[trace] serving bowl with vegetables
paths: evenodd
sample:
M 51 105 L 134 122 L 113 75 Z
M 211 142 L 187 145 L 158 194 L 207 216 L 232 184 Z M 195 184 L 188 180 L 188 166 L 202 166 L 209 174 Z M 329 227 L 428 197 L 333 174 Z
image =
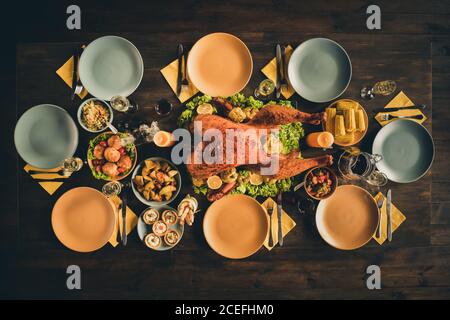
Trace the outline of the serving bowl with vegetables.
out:
M 90 140 L 87 153 L 88 164 L 91 170 L 92 174 L 96 179 L 100 179 L 108 181 L 115 180 L 121 180 L 128 176 L 136 165 L 137 157 L 137 150 L 134 144 L 131 143 L 123 145 L 124 138 L 126 138 L 128 134 L 120 133 L 115 134 L 111 132 L 105 132 Z
M 304 179 L 304 187 L 307 194 L 312 198 L 316 200 L 322 200 L 327 198 L 331 196 L 337 188 L 338 182 L 336 174 L 328 167 L 316 167 L 307 172 Z
M 149 206 L 155 207 L 169 204 L 171 202 L 176 198 L 181 188 L 181 179 L 180 172 L 172 162 L 160 157 L 153 157 L 145 160 L 138 165 L 135 169 L 132 176 L 132 188 L 135 195 L 141 202 Z

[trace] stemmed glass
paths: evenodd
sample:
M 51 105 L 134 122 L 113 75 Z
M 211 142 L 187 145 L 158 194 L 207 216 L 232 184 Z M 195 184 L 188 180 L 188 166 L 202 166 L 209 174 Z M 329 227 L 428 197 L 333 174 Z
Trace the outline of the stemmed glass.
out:
M 138 106 L 136 102 L 132 101 L 126 97 L 118 95 L 111 98 L 110 103 L 111 107 L 116 111 L 125 113 L 128 112 L 133 113 L 138 111 Z
M 109 198 L 114 196 L 118 196 L 121 192 L 123 187 L 122 183 L 118 181 L 111 181 L 103 185 L 102 189 L 102 193 L 107 197 Z
M 71 158 L 66 158 L 63 162 L 63 166 L 62 164 L 63 170 L 62 168 L 64 177 L 65 176 L 69 176 L 71 173 L 79 171 L 82 169 L 84 162 L 81 158 L 75 157 L 69 157 Z
M 391 80 L 385 80 L 383 81 L 377 82 L 372 86 L 366 86 L 362 88 L 360 94 L 362 98 L 369 100 L 373 99 L 376 95 L 382 95 L 386 96 L 391 94 L 396 91 L 397 86 L 395 81 Z
M 274 92 L 275 88 L 275 84 L 272 80 L 268 79 L 264 79 L 266 80 L 261 81 L 259 85 L 255 90 L 254 93 L 254 97 L 262 100 L 266 99 Z

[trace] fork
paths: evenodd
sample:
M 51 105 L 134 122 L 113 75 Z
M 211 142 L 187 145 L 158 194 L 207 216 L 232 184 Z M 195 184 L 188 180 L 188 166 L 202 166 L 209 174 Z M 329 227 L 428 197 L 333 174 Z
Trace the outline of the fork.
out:
M 181 87 L 186 89 L 189 85 L 189 83 L 187 79 L 187 58 L 188 54 L 187 51 L 184 55 L 184 61 L 182 81 L 181 84 L 183 86 Z
M 421 120 L 423 119 L 423 115 L 404 116 L 398 116 L 392 115 L 388 113 L 384 113 L 380 114 L 380 116 L 383 121 L 388 121 L 394 119 L 416 119 Z
M 273 243 L 272 226 L 272 222 L 273 206 L 273 202 L 270 202 L 268 206 L 269 222 L 269 238 L 268 243 L 270 247 L 273 247 Z
M 377 203 L 377 206 L 380 212 L 379 225 L 377 232 L 377 238 L 381 238 L 382 219 L 381 209 L 383 205 L 384 201 L 384 196 L 381 196 Z

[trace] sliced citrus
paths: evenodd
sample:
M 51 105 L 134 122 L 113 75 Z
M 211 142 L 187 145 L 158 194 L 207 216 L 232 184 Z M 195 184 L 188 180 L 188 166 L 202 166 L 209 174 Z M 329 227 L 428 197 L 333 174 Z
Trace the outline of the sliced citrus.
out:
M 250 176 L 250 180 L 249 180 L 251 184 L 257 186 L 262 184 L 263 182 L 263 177 L 261 175 L 254 173 L 253 172 Z
M 207 179 L 207 184 L 209 188 L 214 190 L 219 189 L 222 185 L 222 181 L 220 177 L 216 175 L 213 175 Z
M 206 103 L 199 105 L 197 108 L 197 113 L 200 114 L 213 114 L 214 109 L 212 105 L 208 103 Z

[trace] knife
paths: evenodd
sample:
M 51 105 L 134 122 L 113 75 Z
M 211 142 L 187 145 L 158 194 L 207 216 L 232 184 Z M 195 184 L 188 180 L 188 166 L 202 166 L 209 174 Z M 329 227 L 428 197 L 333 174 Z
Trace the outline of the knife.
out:
M 388 241 L 392 241 L 392 230 L 391 211 L 391 189 L 389 189 L 387 193 L 387 208 L 386 206 L 387 214 L 387 229 Z
M 278 44 L 277 43 L 276 50 L 276 99 L 279 99 L 281 94 L 281 86 L 282 72 L 281 67 L 282 69 L 282 63 L 281 58 L 282 60 L 281 51 L 281 46 Z
M 378 108 L 373 111 L 374 112 L 376 113 L 381 112 L 393 112 L 401 110 L 424 110 L 426 107 L 426 105 L 414 105 L 412 106 L 402 107 L 384 108 Z
M 183 54 L 183 48 L 182 44 L 179 44 L 178 47 L 178 65 L 177 84 L 176 93 L 178 97 L 179 97 L 181 93 L 182 83 L 182 68 L 183 62 L 182 64 Z
M 121 201 L 122 199 L 122 243 L 125 247 L 127 243 L 126 222 L 126 215 L 127 203 L 127 199 L 126 190 L 124 190 L 122 194 Z
M 282 224 L 282 193 L 280 192 L 277 197 L 277 211 L 278 229 L 278 242 L 280 246 L 283 246 Z
M 287 50 L 286 46 L 283 46 L 282 49 L 282 70 L 283 75 L 281 81 L 281 87 L 285 89 L 286 91 L 288 88 L 287 77 L 287 73 L 286 54 L 286 50 Z
M 72 81 L 71 100 L 73 101 L 75 98 L 78 80 L 77 69 L 78 71 L 78 67 L 79 51 L 77 46 L 74 50 L 73 57 L 74 61 L 73 66 L 73 70 L 72 77 L 73 77 Z

